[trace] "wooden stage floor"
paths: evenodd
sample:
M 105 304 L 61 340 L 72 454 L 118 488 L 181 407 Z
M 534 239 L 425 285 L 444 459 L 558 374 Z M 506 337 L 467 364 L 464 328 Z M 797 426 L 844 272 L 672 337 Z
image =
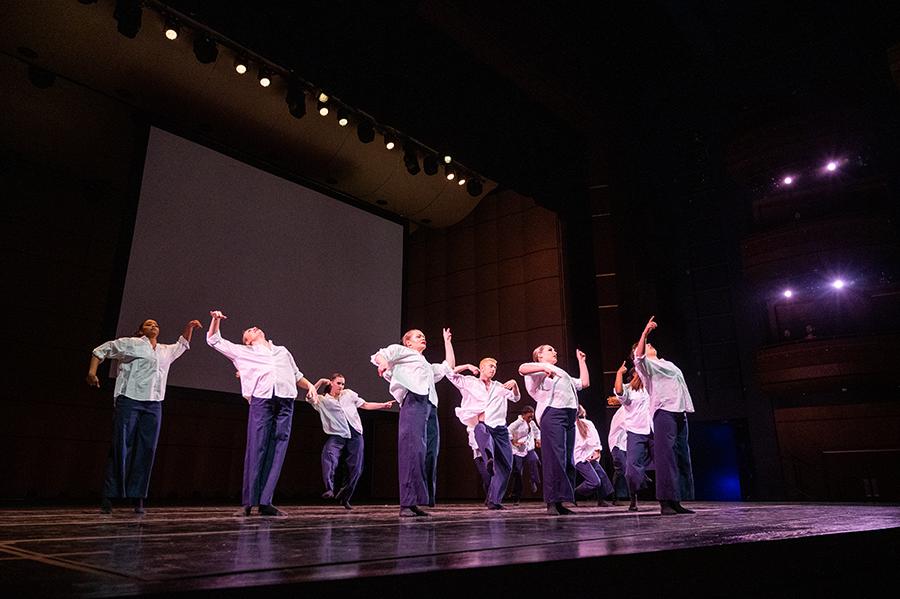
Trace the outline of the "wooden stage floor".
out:
M 645 504 L 638 513 L 628 513 L 624 507 L 579 507 L 575 517 L 547 517 L 542 504 L 526 503 L 501 511 L 488 511 L 480 504 L 444 504 L 432 509 L 432 518 L 398 519 L 396 505 L 357 506 L 349 512 L 338 506 L 281 506 L 287 518 L 237 517 L 237 506 L 153 507 L 140 517 L 124 506 L 105 516 L 96 507 L 0 508 L 0 589 L 5 597 L 34 596 L 100 597 L 138 595 L 200 594 L 346 596 L 417 596 L 439 593 L 520 597 L 557 591 L 567 593 L 589 584 L 598 597 L 623 590 L 631 596 L 788 596 L 813 595 L 851 588 L 865 591 L 897 583 L 900 564 L 900 507 L 880 505 L 737 503 L 692 502 L 693 515 L 661 516 L 653 504 Z

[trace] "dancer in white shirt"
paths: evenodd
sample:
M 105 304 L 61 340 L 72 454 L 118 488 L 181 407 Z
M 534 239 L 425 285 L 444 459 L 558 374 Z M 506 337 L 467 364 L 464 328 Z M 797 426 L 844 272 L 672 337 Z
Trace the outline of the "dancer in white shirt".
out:
M 98 366 L 105 359 L 118 360 L 118 365 L 114 396 L 113 439 L 108 458 L 101 507 L 103 514 L 112 512 L 112 498 L 134 498 L 136 513 L 144 514 L 143 501 L 146 497 L 161 425 L 162 407 L 170 364 L 188 349 L 193 329 L 202 326 L 198 320 L 189 320 L 175 345 L 158 343 L 159 326 L 156 320 L 148 319 L 142 322 L 134 337 L 125 337 L 104 343 L 93 350 L 86 379 L 90 386 L 99 387 Z
M 444 328 L 443 332 L 445 355 L 444 363 L 430 365 L 423 355 L 427 344 L 425 335 L 421 330 L 412 329 L 403 334 L 402 345 L 392 344 L 379 350 L 371 356 L 372 363 L 378 367 L 378 374 L 389 382 L 390 392 L 400 405 L 400 413 L 398 437 L 398 467 L 400 494 L 400 517 L 421 517 L 430 515 L 419 507 L 423 505 L 433 506 L 435 502 L 437 460 L 439 447 L 439 427 L 437 413 L 438 398 L 435 384 L 456 366 L 450 329 Z
M 517 504 L 522 496 L 523 484 L 523 471 L 527 469 L 532 494 L 536 493 L 541 480 L 540 472 L 541 462 L 535 450 L 540 447 L 540 430 L 535 421 L 535 412 L 533 406 L 527 405 L 522 408 L 519 417 L 508 426 L 511 441 L 513 456 L 513 469 L 511 477 L 512 488 L 510 497 Z
M 250 403 L 248 422 L 242 493 L 242 508 L 238 515 L 249 516 L 253 506 L 258 506 L 259 514 L 265 516 L 285 516 L 283 512 L 272 505 L 274 493 L 286 453 L 290 437 L 294 401 L 298 394 L 297 387 L 305 389 L 307 401 L 315 398 L 315 388 L 300 372 L 291 354 L 285 347 L 276 345 L 266 338 L 264 331 L 254 326 L 243 331 L 242 346 L 223 339 L 220 334 L 220 322 L 227 318 L 220 310 L 210 311 L 212 320 L 207 336 L 207 343 L 230 360 L 239 373 L 243 397 Z
M 373 410 L 390 408 L 393 402 L 369 402 L 364 400 L 355 392 L 345 387 L 345 376 L 340 373 L 333 373 L 330 378 L 323 378 L 315 383 L 316 389 L 322 389 L 324 393 L 312 399 L 310 403 L 320 416 L 323 430 L 328 437 L 321 453 L 322 475 L 326 490 L 323 494 L 323 498 L 335 498 L 348 510 L 352 509 L 350 501 L 362 472 L 364 452 L 363 428 L 357 409 Z M 336 491 L 335 476 L 338 466 L 342 461 L 347 470 L 347 479 Z
M 575 490 L 576 495 L 589 497 L 596 494 L 598 506 L 605 507 L 609 505 L 605 500 L 613 494 L 614 490 L 612 484 L 600 463 L 602 444 L 597 430 L 593 422 L 587 419 L 585 408 L 579 404 L 576 425 L 576 438 L 573 457 L 575 464 L 576 470 L 584 480 Z
M 650 397 L 637 373 L 633 373 L 629 384 L 623 384 L 623 377 L 627 369 L 624 361 L 616 375 L 614 386 L 615 401 L 621 406 L 620 411 L 625 414 L 624 426 L 626 433 L 626 448 L 625 477 L 629 492 L 630 500 L 629 511 L 638 511 L 637 502 L 637 493 L 651 481 L 646 471 L 653 469 L 653 439 L 652 420 L 650 412 Z

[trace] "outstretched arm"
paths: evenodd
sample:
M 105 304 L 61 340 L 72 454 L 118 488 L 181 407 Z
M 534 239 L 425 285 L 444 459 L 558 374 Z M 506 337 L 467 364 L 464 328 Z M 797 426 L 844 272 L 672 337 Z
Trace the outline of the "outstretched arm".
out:
M 211 321 L 209 329 L 207 335 L 210 336 L 218 334 L 220 329 L 220 321 L 228 318 L 219 310 L 210 311 Z
M 576 354 L 579 365 L 579 377 L 582 384 L 582 388 L 586 388 L 590 386 L 590 382 L 589 373 L 586 362 L 586 354 L 579 349 L 576 349 Z
M 358 407 L 368 410 L 386 409 L 391 407 L 395 400 L 384 402 L 364 402 Z
M 324 385 L 330 382 L 330 380 L 326 378 L 320 378 L 314 385 L 316 389 L 317 390 Z
M 453 373 L 458 374 L 466 370 L 468 370 L 477 376 L 480 372 L 478 368 L 471 364 L 463 364 L 453 368 Z
M 634 351 L 635 356 L 643 357 L 645 355 L 647 336 L 657 327 L 657 323 L 654 320 L 655 316 L 651 316 L 644 329 Z
M 312 402 L 317 399 L 316 386 L 304 377 L 297 380 L 297 384 L 298 388 L 302 389 L 306 389 L 306 401 Z
M 617 395 L 621 395 L 623 392 L 623 377 L 627 369 L 625 360 L 622 364 L 617 371 L 614 384 L 614 391 Z
M 192 333 L 195 328 L 202 328 L 200 321 L 195 319 L 188 322 L 185 326 L 182 333 L 182 337 L 189 342 L 191 341 Z
M 452 344 L 452 335 L 449 328 L 444 328 L 443 333 L 445 352 L 445 360 L 450 367 L 451 368 L 455 368 L 456 364 L 455 356 Z

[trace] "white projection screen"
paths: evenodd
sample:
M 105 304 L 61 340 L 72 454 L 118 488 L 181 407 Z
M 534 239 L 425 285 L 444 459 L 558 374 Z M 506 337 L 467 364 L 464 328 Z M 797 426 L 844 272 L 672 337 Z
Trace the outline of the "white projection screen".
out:
M 241 394 L 232 363 L 205 343 L 210 309 L 221 309 L 229 318 L 222 323 L 223 337 L 240 344 L 243 329 L 258 325 L 270 340 L 291 350 L 301 371 L 312 381 L 338 371 L 346 375 L 348 385 L 364 398 L 379 401 L 390 399 L 386 384 L 379 379 L 368 357 L 379 348 L 399 340 L 401 321 L 403 245 L 404 226 L 236 160 L 158 128 L 151 128 L 116 335 L 129 337 L 146 317 L 160 322 L 160 341 L 174 343 L 187 320 L 200 319 L 204 327 L 195 331 L 191 349 L 171 366 L 168 385 Z

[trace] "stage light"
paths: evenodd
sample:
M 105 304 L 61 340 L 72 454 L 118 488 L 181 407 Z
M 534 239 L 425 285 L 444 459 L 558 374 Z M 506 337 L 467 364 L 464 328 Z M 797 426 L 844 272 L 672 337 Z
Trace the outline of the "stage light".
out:
M 271 74 L 269 70 L 264 67 L 259 67 L 258 78 L 259 84 L 263 87 L 269 87 L 271 83 Z
M 166 38 L 173 41 L 176 40 L 180 32 L 180 27 L 179 23 L 175 20 L 167 16 L 166 20 L 164 32 Z
M 327 116 L 329 113 L 329 109 L 327 105 L 327 101 L 322 101 L 320 93 L 320 97 L 317 101 L 317 107 L 318 113 L 322 116 Z
M 785 298 L 789 298 L 793 297 L 793 291 L 789 289 L 785 289 L 782 294 Z
M 422 167 L 425 174 L 430 176 L 436 174 L 438 170 L 438 161 L 437 157 L 433 154 L 428 154 L 424 156 L 422 163 Z
M 324 92 L 320 92 L 317 98 L 319 102 L 326 103 L 329 101 L 329 96 Z
M 338 124 L 342 127 L 346 127 L 349 123 L 349 113 L 345 108 L 339 108 L 337 114 Z
M 792 185 L 795 179 L 791 176 L 787 176 L 782 179 L 783 184 L 788 185 Z
M 452 166 L 449 165 L 445 165 L 445 175 L 446 179 L 451 181 L 455 179 L 456 175 L 455 170 Z
M 470 196 L 476 197 L 482 194 L 483 189 L 481 181 L 476 178 L 469 179 L 467 186 L 467 191 Z
M 117 31 L 126 37 L 134 39 L 141 28 L 142 20 L 141 0 L 117 0 L 114 10 L 114 17 L 117 22 Z
M 375 137 L 374 124 L 368 119 L 364 117 L 357 126 L 357 136 L 361 143 L 371 143 Z
M 202 64 L 207 64 L 214 63 L 218 56 L 218 48 L 216 42 L 212 39 L 206 36 L 199 36 L 194 39 L 193 48 L 196 59 Z
M 846 285 L 845 281 L 839 278 L 832 281 L 831 286 L 835 289 L 839 289 L 837 290 L 843 289 Z
M 461 186 L 465 185 L 467 180 L 464 176 L 460 175 L 460 176 L 457 182 L 459 186 Z
M 387 150 L 393 150 L 396 146 L 396 141 L 394 135 L 389 133 L 384 133 L 384 145 Z
M 235 58 L 234 64 L 234 68 L 237 73 L 241 75 L 245 74 L 248 69 L 248 61 L 244 58 L 239 56 Z
M 832 172 L 836 171 L 838 166 L 836 162 L 833 161 L 829 161 L 825 167 L 826 171 Z
M 452 158 L 451 155 L 447 154 L 443 156 L 443 160 L 445 164 L 449 164 L 452 162 Z
M 415 148 L 410 145 L 404 145 L 404 163 L 407 170 L 410 175 L 417 175 L 420 171 L 420 167 L 418 161 L 418 157 Z
M 289 86 L 286 98 L 286 102 L 288 106 L 289 112 L 294 118 L 299 119 L 306 115 L 306 106 L 305 95 L 302 86 L 292 82 Z

